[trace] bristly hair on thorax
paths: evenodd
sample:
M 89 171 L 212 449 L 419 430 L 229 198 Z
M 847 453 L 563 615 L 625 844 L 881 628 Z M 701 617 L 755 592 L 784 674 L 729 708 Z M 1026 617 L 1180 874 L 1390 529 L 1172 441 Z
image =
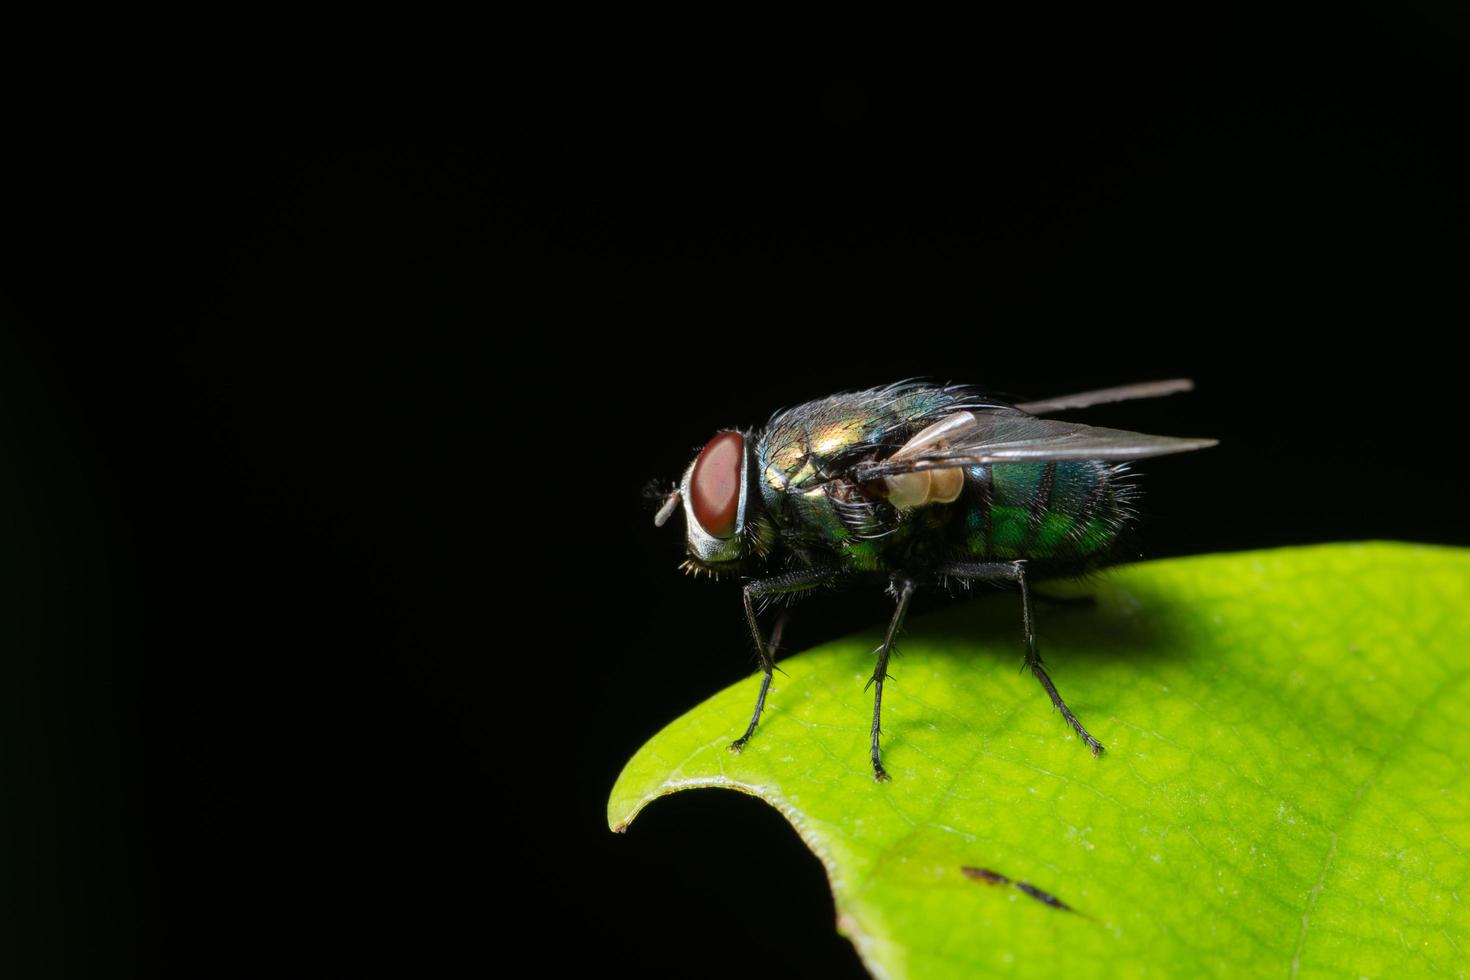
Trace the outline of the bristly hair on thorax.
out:
M 971 410 L 975 411 L 1013 408 L 1009 403 L 988 396 L 974 386 L 946 383 L 942 384 L 911 378 L 878 387 L 834 394 L 818 401 L 780 409 L 774 412 L 760 432 L 768 437 L 799 422 L 804 427 L 830 420 L 834 416 L 845 415 L 859 409 L 873 417 L 891 419 L 890 424 L 871 439 L 868 448 L 875 444 L 890 452 L 897 450 L 911 433 L 958 411 Z

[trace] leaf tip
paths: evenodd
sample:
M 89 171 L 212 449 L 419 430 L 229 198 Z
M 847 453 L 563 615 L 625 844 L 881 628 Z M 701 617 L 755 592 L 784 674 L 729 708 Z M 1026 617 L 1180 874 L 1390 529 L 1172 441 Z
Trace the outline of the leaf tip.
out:
M 631 811 L 610 801 L 607 813 L 608 827 L 613 834 L 624 835 L 629 827 L 638 812 L 637 808 Z

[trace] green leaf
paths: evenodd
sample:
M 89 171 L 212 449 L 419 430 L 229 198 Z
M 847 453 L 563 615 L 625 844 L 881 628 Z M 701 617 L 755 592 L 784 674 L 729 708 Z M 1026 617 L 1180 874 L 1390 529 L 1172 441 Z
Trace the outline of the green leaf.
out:
M 876 631 L 784 659 L 759 729 L 742 755 L 726 750 L 747 722 L 758 682 L 752 677 L 718 694 L 659 732 L 626 766 L 609 801 L 609 824 L 620 832 L 650 800 L 684 788 L 721 787 L 757 795 L 781 811 L 827 868 L 843 932 L 875 975 L 896 977 L 1265 975 L 1287 977 L 1465 975 L 1470 944 L 1470 551 L 1377 543 L 1210 556 L 1121 567 L 1085 585 L 1097 606 L 1038 605 L 1039 646 L 1067 702 L 1108 748 L 1099 759 L 1085 752 L 1022 664 L 1019 600 L 999 592 L 908 623 L 884 698 L 884 761 L 893 782 L 874 783 L 867 757 L 872 692 L 864 693 Z M 987 869 L 1049 893 L 1076 911 L 1064 911 L 963 868 Z

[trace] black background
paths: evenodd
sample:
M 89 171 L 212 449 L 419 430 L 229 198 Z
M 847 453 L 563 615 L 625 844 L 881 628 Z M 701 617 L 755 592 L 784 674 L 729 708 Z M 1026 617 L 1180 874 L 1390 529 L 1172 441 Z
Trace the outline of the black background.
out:
M 679 576 L 680 531 L 655 531 L 639 493 L 648 479 L 673 480 L 717 427 L 757 424 L 780 405 L 909 376 L 979 383 L 1020 399 L 1181 374 L 1200 383 L 1195 395 L 1094 411 L 1098 423 L 1221 439 L 1218 450 L 1147 464 L 1140 553 L 1149 557 L 1379 536 L 1470 545 L 1461 473 L 1469 162 L 1459 27 L 1431 9 L 1361 9 L 1321 21 L 1150 21 L 982 32 L 965 54 L 874 54 L 839 68 L 776 68 L 755 57 L 599 60 L 552 54 L 506 80 L 479 79 L 464 110 L 427 97 L 353 108 L 416 121 L 416 133 L 332 133 L 258 105 L 251 91 L 108 103 L 26 139 L 11 180 L 3 396 L 8 540 L 5 745 L 19 958 L 42 957 L 62 973 L 231 974 L 294 968 L 493 969 L 514 952 L 552 967 L 589 957 L 655 974 L 687 972 L 687 956 L 718 950 L 709 972 L 857 971 L 817 865 L 773 810 L 733 794 L 688 794 L 653 805 L 625 837 L 606 831 L 605 798 L 624 760 L 665 721 L 754 668 L 734 589 Z M 806 603 L 787 637 L 794 649 L 877 622 L 861 596 Z

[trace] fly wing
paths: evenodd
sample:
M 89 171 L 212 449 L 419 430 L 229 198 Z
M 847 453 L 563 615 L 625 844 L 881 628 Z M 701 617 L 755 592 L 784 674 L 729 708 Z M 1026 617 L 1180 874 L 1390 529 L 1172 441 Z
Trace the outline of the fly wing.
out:
M 1017 404 L 1018 409 L 1032 415 L 1038 415 L 1130 400 L 1160 397 L 1193 390 L 1194 385 L 1190 379 L 1177 378 L 1162 381 L 1146 382 L 1055 397 L 1041 401 Z
M 1014 409 L 957 412 L 918 433 L 888 459 L 858 464 L 852 474 L 860 482 L 913 472 L 1004 462 L 1057 462 L 1083 460 L 1124 461 L 1207 448 L 1217 444 L 1217 440 L 1158 436 L 1034 417 Z

